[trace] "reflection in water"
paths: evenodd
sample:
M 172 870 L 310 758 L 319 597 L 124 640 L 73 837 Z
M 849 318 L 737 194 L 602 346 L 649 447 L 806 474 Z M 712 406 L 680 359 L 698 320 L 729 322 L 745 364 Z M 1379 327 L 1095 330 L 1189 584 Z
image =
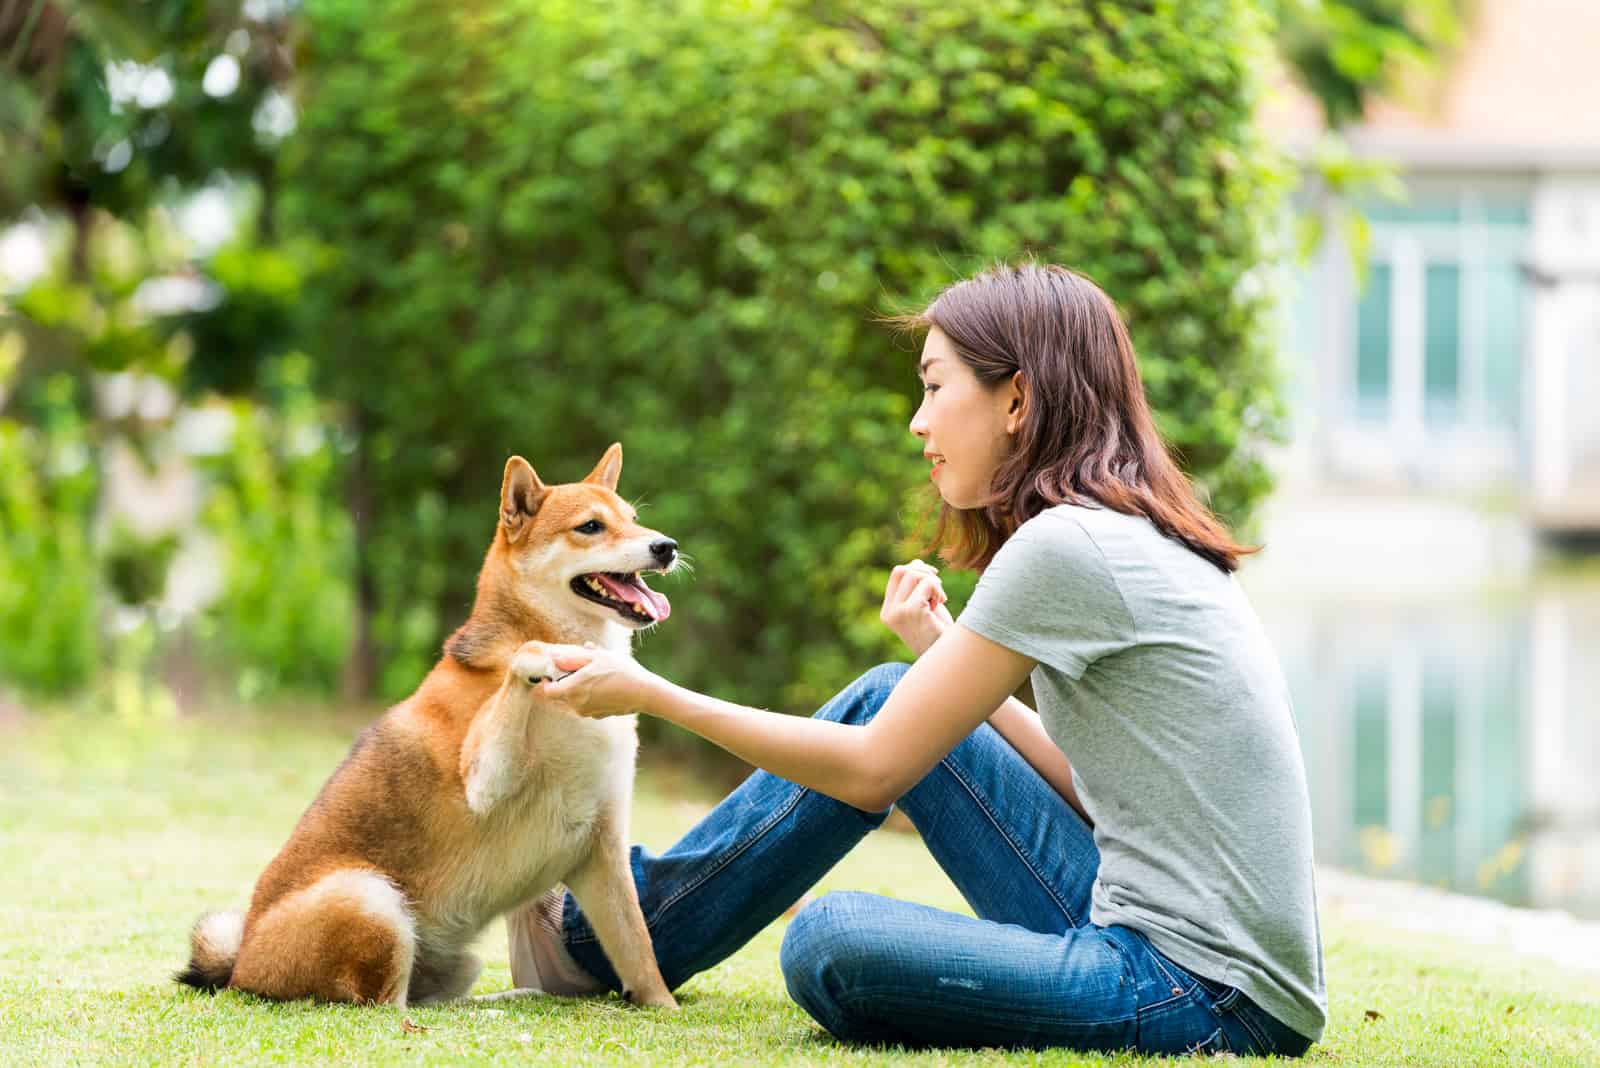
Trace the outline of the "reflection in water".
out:
M 1308 772 L 1319 861 L 1357 871 L 1408 879 L 1519 904 L 1562 908 L 1600 918 L 1600 591 L 1537 591 L 1500 604 L 1452 601 L 1420 603 L 1257 600 L 1257 607 L 1279 651 L 1291 689 Z

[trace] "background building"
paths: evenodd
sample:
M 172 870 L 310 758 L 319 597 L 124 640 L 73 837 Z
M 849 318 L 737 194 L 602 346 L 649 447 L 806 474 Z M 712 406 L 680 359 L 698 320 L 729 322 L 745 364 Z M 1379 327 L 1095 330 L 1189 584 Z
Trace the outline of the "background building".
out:
M 1343 137 L 1357 159 L 1392 164 L 1408 196 L 1398 203 L 1371 196 L 1355 204 L 1371 229 L 1363 273 L 1335 203 L 1320 197 L 1310 161 L 1323 132 L 1317 107 L 1291 88 L 1274 95 L 1263 121 L 1308 168 L 1297 208 L 1326 215 L 1325 239 L 1312 260 L 1288 272 L 1284 346 L 1293 433 L 1264 525 L 1265 552 L 1244 573 L 1290 672 L 1313 784 L 1318 834 L 1325 861 L 1600 914 L 1600 785 L 1600 594 L 1581 555 L 1551 560 L 1600 536 L 1600 76 L 1600 6 L 1578 0 L 1488 0 L 1477 7 L 1460 51 L 1436 75 L 1377 105 Z

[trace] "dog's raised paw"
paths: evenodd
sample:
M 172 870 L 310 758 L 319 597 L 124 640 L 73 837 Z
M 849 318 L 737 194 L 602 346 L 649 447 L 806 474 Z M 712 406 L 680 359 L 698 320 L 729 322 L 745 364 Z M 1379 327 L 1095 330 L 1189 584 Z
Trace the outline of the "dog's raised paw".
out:
M 510 670 L 513 677 L 530 686 L 542 680 L 555 677 L 556 672 L 553 664 L 546 654 L 532 650 L 524 649 L 518 651 L 513 658 Z

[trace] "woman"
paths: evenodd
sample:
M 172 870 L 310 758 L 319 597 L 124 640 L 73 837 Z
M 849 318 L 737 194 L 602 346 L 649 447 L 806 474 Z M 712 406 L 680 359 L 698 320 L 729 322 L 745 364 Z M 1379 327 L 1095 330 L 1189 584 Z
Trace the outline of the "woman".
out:
M 790 994 L 828 1031 L 847 1041 L 966 1046 L 1063 1046 L 1081 1049 L 1300 1055 L 1322 1034 L 1327 1008 L 1314 891 L 1308 798 L 1286 685 L 1271 649 L 1232 575 L 1243 549 L 1197 501 L 1156 434 L 1126 331 L 1110 299 L 1087 279 L 1056 266 L 997 267 L 950 287 L 909 324 L 928 328 L 919 368 L 925 396 L 911 423 L 944 503 L 937 540 L 947 561 L 982 573 L 960 620 L 952 620 L 935 570 L 919 561 L 892 570 L 881 615 L 917 656 L 914 664 L 882 664 L 855 681 L 809 720 L 731 704 L 675 686 L 627 658 L 584 648 L 552 646 L 566 678 L 541 684 L 547 697 L 590 717 L 642 711 L 684 726 L 761 768 L 664 856 L 634 850 L 635 877 L 663 975 L 670 987 L 725 958 L 787 908 L 898 803 L 977 915 L 977 919 L 870 894 L 830 893 L 799 911 L 785 935 L 780 961 Z M 617 989 L 617 980 L 572 898 L 551 896 L 510 923 L 515 982 L 566 995 Z M 1031 673 L 1038 715 L 1010 696 Z

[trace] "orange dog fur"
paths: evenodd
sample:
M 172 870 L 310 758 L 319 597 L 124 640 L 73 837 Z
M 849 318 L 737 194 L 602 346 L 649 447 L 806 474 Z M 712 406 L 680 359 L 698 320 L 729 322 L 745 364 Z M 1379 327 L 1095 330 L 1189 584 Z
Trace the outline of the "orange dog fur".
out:
M 530 642 L 584 643 L 629 652 L 632 632 L 666 618 L 671 608 L 637 573 L 671 571 L 678 563 L 676 543 L 637 523 L 636 511 L 616 494 L 622 447 L 614 443 L 584 482 L 546 487 L 523 457 L 512 457 L 504 468 L 498 528 L 479 575 L 475 606 L 421 686 L 362 733 L 256 884 L 248 912 L 208 913 L 194 925 L 190 966 L 175 978 L 200 989 L 235 988 L 266 997 L 406 1005 L 464 996 L 482 967 L 466 948 L 490 921 L 564 882 L 578 898 L 630 1001 L 676 1008 L 658 969 L 628 864 L 628 825 L 637 741 L 634 715 L 592 720 L 540 704 L 530 686 L 556 672 Z

